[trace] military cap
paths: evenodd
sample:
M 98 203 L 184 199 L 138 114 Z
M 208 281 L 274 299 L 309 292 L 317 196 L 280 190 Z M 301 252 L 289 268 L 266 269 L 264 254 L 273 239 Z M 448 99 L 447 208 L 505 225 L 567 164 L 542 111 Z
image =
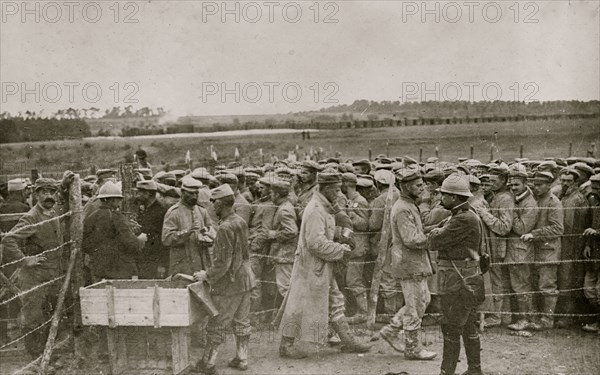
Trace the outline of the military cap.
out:
M 489 171 L 492 175 L 493 174 L 501 175 L 509 172 L 509 168 L 507 164 L 503 162 L 502 163 L 496 164 L 494 162 L 494 164 L 490 166 Z
M 529 160 L 528 158 L 516 158 L 513 160 L 517 163 L 522 163 L 526 161 L 530 161 Z
M 163 171 L 160 171 L 156 173 L 153 177 L 154 180 L 161 180 L 164 176 L 167 173 Z
M 24 190 L 27 186 L 25 179 L 19 178 L 15 179 L 13 179 L 8 181 L 7 186 L 8 191 L 20 191 Z
M 342 174 L 342 180 L 348 182 L 355 183 L 356 185 L 357 181 L 357 177 L 354 173 L 346 172 Z
M 238 179 L 234 174 L 228 173 L 223 173 L 216 176 L 217 180 L 224 184 L 236 184 L 238 183 Z
M 442 172 L 443 173 L 445 177 L 447 177 L 454 173 L 457 173 L 458 171 L 457 167 L 456 167 L 452 165 L 447 165 L 443 167 Z
M 278 175 L 291 175 L 293 174 L 292 170 L 289 167 L 285 166 L 281 166 L 283 167 L 279 167 L 275 170 L 275 174 Z
M 254 173 L 260 175 L 262 175 L 264 173 L 262 168 L 258 167 L 249 167 L 244 170 L 248 173 Z
M 425 165 L 423 167 L 424 171 L 427 172 L 431 170 L 433 170 L 437 169 L 437 165 L 433 163 L 425 163 Z
M 395 180 L 395 176 L 394 175 L 391 171 L 383 169 L 381 169 L 376 171 L 374 176 L 374 180 L 380 183 L 385 185 L 389 185 L 394 184 Z
M 464 172 L 464 174 L 468 174 L 470 173 L 470 169 L 469 168 L 466 164 L 462 163 L 461 163 L 456 166 L 458 172 L 460 170 Z
M 365 159 L 360 159 L 360 160 L 352 162 L 353 167 L 354 166 L 359 165 L 364 165 L 369 166 L 371 165 L 369 160 Z
M 236 168 L 241 167 L 241 163 L 237 161 L 234 161 L 227 164 L 227 166 L 228 169 L 238 169 Z
M 171 171 L 170 172 L 178 179 L 182 178 L 185 174 L 185 171 L 180 169 L 176 169 Z
M 347 172 L 351 173 L 355 173 L 355 170 L 353 165 L 349 163 L 341 163 L 339 167 L 340 171 L 343 173 L 347 173 Z
M 224 165 L 218 165 L 216 166 L 215 167 L 215 171 L 220 170 L 224 170 L 228 168 Z
M 278 180 L 274 180 L 271 185 L 271 188 L 287 191 L 291 188 L 291 186 L 290 182 L 284 180 L 276 179 Z
M 406 166 L 414 164 L 417 164 L 418 166 L 418 162 L 415 159 L 408 156 L 403 156 L 402 160 L 403 160 L 404 165 Z
M 537 168 L 538 171 L 541 171 L 554 170 L 558 167 L 556 162 L 553 160 L 546 160 L 538 165 Z
M 111 177 L 116 174 L 116 170 L 112 169 L 99 169 L 98 171 L 97 169 L 96 176 L 99 178 L 97 179 L 102 179 Z
M 383 157 L 379 159 L 379 163 L 382 164 L 391 164 L 396 160 L 387 157 Z
M 423 177 L 424 180 L 435 180 L 442 179 L 445 177 L 443 172 L 438 169 L 434 169 L 434 170 L 427 171 L 427 172 Z
M 339 164 L 340 162 L 339 158 L 331 157 L 326 159 L 326 163 L 332 163 Z
M 375 159 L 378 160 L 383 159 L 381 158 L 386 158 L 388 157 L 384 154 L 378 154 Z
M 331 169 L 327 169 L 317 174 L 317 183 L 320 184 L 330 184 L 341 183 L 342 179 L 341 175 L 338 171 Z
M 574 176 L 576 180 L 580 178 L 581 178 L 581 173 L 576 169 L 572 166 L 561 169 L 560 174 L 560 175 L 565 174 L 570 174 Z
M 251 172 L 247 172 L 247 170 L 244 174 L 245 178 L 248 180 L 256 181 L 257 180 L 261 177 L 259 174 Z
M 599 174 L 600 172 L 600 167 L 596 167 L 595 169 L 594 167 L 594 174 Z
M 594 171 L 592 167 L 591 167 L 587 164 L 583 162 L 577 162 L 573 164 L 570 167 L 575 169 L 581 174 L 585 174 L 589 176 L 594 174 Z
M 528 177 L 527 170 L 522 164 L 514 164 L 509 167 L 509 177 L 517 177 L 526 178 Z
M 234 175 L 239 178 L 244 176 L 244 169 L 240 167 L 236 168 L 232 168 L 222 171 L 225 173 L 233 174 Z
M 171 172 L 165 172 L 165 174 L 160 178 L 163 180 L 168 181 L 168 180 L 172 181 L 176 181 L 176 175 Z
M 471 168 L 474 167 L 479 167 L 483 165 L 484 164 L 480 161 L 475 159 L 468 159 L 464 161 L 464 164 Z
M 435 163 L 439 161 L 439 158 L 435 157 L 430 157 L 426 159 L 426 163 Z
M 227 197 L 232 196 L 234 195 L 233 191 L 229 185 L 228 184 L 224 184 L 222 185 L 217 187 L 211 190 L 211 199 L 215 200 Z
M 97 181 L 98 179 L 99 178 L 95 175 L 88 175 L 83 178 L 83 181 L 93 183 Z
M 48 178 L 38 178 L 35 183 L 34 187 L 34 191 L 36 191 L 39 189 L 43 188 L 57 191 L 58 189 L 59 182 L 54 179 Z
M 195 192 L 199 190 L 202 186 L 201 182 L 188 175 L 189 176 L 184 176 L 181 180 L 182 184 L 180 189 L 191 192 Z
M 315 161 L 309 160 L 305 160 L 300 163 L 300 165 L 301 167 L 312 170 L 313 171 L 318 171 L 322 170 L 322 166 L 318 163 L 313 162 Z
M 401 183 L 406 183 L 417 179 L 422 178 L 422 176 L 420 172 L 417 168 L 402 168 L 397 174 L 398 177 Z
M 493 176 L 489 174 L 484 174 L 480 176 L 479 177 L 480 182 L 482 182 L 486 181 L 493 180 Z
M 600 182 L 600 174 L 596 174 L 592 176 L 591 176 L 589 180 L 589 181 L 596 182 Z
M 317 164 L 321 166 L 327 163 L 328 162 L 324 159 L 321 159 L 320 161 L 319 159 L 317 163 L 319 163 Z
M 340 171 L 340 165 L 335 163 L 329 162 L 324 165 L 324 169 L 331 169 L 335 170 Z
M 550 172 L 544 171 L 539 171 L 535 173 L 533 180 L 535 182 L 550 183 L 554 180 L 554 176 Z
M 149 168 L 136 168 L 138 169 L 134 169 L 134 172 L 140 173 L 143 177 L 152 177 L 152 170 Z
M 467 178 L 470 184 L 480 185 L 481 183 L 480 179 L 477 176 L 473 175 L 466 175 L 465 178 Z
M 358 187 L 368 188 L 373 186 L 373 179 L 364 177 L 364 175 L 360 175 L 362 176 L 357 177 L 357 181 L 356 183 Z
M 258 183 L 260 183 L 267 186 L 271 186 L 271 185 L 274 180 L 274 178 L 272 177 L 266 177 L 266 176 L 258 179 Z
M 460 163 L 462 163 L 466 161 L 467 160 L 469 159 L 465 157 L 458 157 L 457 160 Z
M 377 162 L 379 163 L 375 163 L 374 169 L 376 170 L 374 171 L 383 170 L 387 170 L 391 171 L 393 167 L 392 164 L 387 164 L 381 163 Z
M 190 173 L 191 177 L 198 179 L 208 179 L 210 174 L 207 169 L 203 167 L 198 167 L 200 168 L 196 168 Z
M 157 185 L 155 181 L 153 180 L 141 180 L 143 181 L 138 181 L 136 184 L 136 189 L 140 190 L 155 191 L 157 190 Z

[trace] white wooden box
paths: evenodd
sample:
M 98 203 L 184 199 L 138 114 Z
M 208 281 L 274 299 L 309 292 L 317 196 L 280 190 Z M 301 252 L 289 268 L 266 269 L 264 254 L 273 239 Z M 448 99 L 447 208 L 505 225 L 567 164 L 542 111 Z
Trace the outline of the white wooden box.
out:
M 156 328 L 165 327 L 187 327 L 193 324 L 199 317 L 186 287 L 188 283 L 184 281 L 146 280 L 105 280 L 80 289 L 80 297 L 82 320 L 83 325 L 96 325 L 113 327 L 120 326 L 152 326 Z

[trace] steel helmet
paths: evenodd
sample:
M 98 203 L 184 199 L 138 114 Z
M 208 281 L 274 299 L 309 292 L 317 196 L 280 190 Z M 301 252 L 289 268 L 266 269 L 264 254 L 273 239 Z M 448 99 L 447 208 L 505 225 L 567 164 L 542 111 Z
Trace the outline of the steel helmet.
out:
M 458 195 L 468 197 L 472 197 L 469 186 L 469 180 L 467 176 L 460 176 L 457 174 L 452 174 L 443 181 L 440 191 L 443 193 Z
M 98 194 L 97 198 L 123 198 L 122 191 L 121 193 L 121 188 L 116 184 L 111 181 L 107 181 L 99 190 L 99 194 Z

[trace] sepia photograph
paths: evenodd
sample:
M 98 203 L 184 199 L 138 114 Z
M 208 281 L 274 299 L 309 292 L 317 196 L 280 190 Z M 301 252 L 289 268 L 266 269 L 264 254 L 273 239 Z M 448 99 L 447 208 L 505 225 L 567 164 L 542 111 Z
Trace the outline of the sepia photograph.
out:
M 336 375 L 596 375 L 600 373 L 600 1 L 596 0 L 272 0 L 0 0 L 0 375 Z

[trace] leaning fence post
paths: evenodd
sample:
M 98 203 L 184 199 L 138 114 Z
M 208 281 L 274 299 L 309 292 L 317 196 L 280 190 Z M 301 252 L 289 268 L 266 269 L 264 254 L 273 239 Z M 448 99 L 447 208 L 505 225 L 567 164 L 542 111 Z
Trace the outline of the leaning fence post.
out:
M 81 181 L 80 176 L 76 174 L 73 181 L 70 186 L 69 197 L 69 208 L 71 212 L 70 221 L 70 231 L 71 249 L 81 249 L 83 228 L 83 220 L 81 186 Z M 79 251 L 75 257 L 74 273 L 71 279 L 71 293 L 74 304 L 73 309 L 73 332 L 80 331 L 82 326 L 79 299 L 79 289 L 84 286 L 83 254 Z M 83 342 L 79 335 L 74 334 L 74 346 L 76 358 L 81 358 L 83 350 Z
M 73 215 L 80 215 L 71 218 L 71 229 L 76 228 L 77 233 L 71 233 L 71 240 L 78 240 L 79 243 L 76 242 L 72 244 L 68 268 L 59 293 L 57 304 L 54 311 L 48 336 L 43 354 L 41 360 L 39 370 L 39 375 L 45 375 L 47 366 L 50 360 L 54 347 L 59 325 L 63 311 L 65 297 L 71 281 L 71 278 L 80 249 L 82 234 L 82 225 L 77 225 L 81 220 L 81 195 L 79 175 L 76 174 L 70 187 L 69 202 L 74 204 L 68 207 Z

